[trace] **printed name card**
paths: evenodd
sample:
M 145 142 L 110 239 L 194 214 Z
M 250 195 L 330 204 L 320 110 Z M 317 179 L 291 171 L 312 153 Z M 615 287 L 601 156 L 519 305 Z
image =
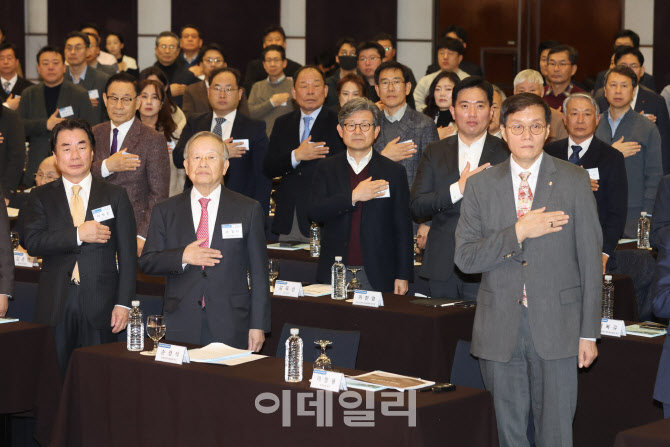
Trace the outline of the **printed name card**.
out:
M 68 106 L 59 109 L 59 117 L 62 118 L 66 118 L 74 115 L 73 109 L 72 106 Z
M 190 363 L 190 361 L 186 347 L 182 346 L 167 344 L 163 343 L 159 343 L 155 359 L 157 361 L 181 365 L 184 363 Z
M 31 262 L 27 253 L 20 252 L 16 251 L 14 251 L 14 260 L 15 266 L 26 267 L 33 267 L 33 263 Z
M 243 238 L 243 231 L 241 223 L 234 223 L 232 224 L 222 224 L 221 227 L 222 235 L 222 239 L 232 239 Z
M 304 296 L 302 285 L 300 282 L 295 282 L 278 280 L 275 282 L 274 295 L 277 296 L 286 296 L 298 298 L 299 297 Z
M 355 290 L 354 294 L 353 303 L 355 305 L 357 305 L 377 308 L 384 305 L 382 293 L 377 291 Z
M 590 178 L 594 180 L 598 180 L 600 179 L 599 175 L 599 171 L 598 168 L 590 168 L 592 169 L 587 169 L 587 171 L 589 174 Z
M 108 205 L 92 210 L 92 214 L 95 221 L 100 222 L 114 218 L 113 209 L 112 211 L 111 205 Z
M 88 94 L 90 99 L 99 99 L 99 93 L 97 89 L 91 89 L 93 90 L 88 90 Z
M 605 335 L 612 336 L 616 337 L 625 336 L 626 334 L 625 324 L 623 320 L 619 320 L 607 319 L 605 318 L 601 320 L 601 335 Z
M 343 373 L 339 373 L 331 371 L 327 371 L 318 369 L 314 369 L 310 385 L 311 389 L 312 388 L 335 392 L 339 392 L 340 390 L 347 391 L 346 381 Z
M 246 151 L 249 151 L 249 139 L 235 139 L 231 142 L 236 143 L 243 143 L 242 146 L 243 147 L 244 147 Z

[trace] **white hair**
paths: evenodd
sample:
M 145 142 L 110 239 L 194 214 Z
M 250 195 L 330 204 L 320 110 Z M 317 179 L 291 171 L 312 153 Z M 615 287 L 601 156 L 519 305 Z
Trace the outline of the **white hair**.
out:
M 514 80 L 513 85 L 515 89 L 518 85 L 527 81 L 539 84 L 540 86 L 544 85 L 544 80 L 542 75 L 537 70 L 527 69 L 522 71 L 517 74 Z

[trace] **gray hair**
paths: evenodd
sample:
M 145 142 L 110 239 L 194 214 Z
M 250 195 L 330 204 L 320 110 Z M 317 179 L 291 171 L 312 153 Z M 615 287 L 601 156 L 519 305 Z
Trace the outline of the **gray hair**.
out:
M 587 93 L 583 92 L 578 93 L 574 93 L 566 97 L 566 99 L 564 100 L 562 108 L 564 116 L 568 117 L 567 116 L 567 107 L 571 99 L 582 98 L 586 99 L 595 107 L 596 115 L 600 115 L 600 110 L 599 106 L 597 102 L 593 96 Z
M 501 88 L 494 84 L 492 84 L 492 85 L 494 92 L 497 92 L 501 97 L 501 103 L 505 101 L 507 98 L 506 94 L 504 92 Z
M 208 131 L 200 131 L 191 137 L 186 143 L 183 156 L 184 156 L 184 159 L 187 159 L 190 146 L 197 140 L 201 138 L 209 137 L 217 142 L 217 146 L 221 148 L 221 153 L 223 154 L 224 160 L 229 160 L 229 153 L 227 147 L 223 141 L 220 136 Z
M 527 69 L 518 73 L 515 78 L 513 82 L 514 89 L 520 84 L 524 82 L 528 81 L 532 83 L 536 83 L 543 87 L 544 83 L 544 79 L 542 75 L 538 71 L 531 69 Z
M 159 43 L 159 39 L 165 37 L 171 37 L 177 40 L 178 44 L 180 39 L 174 32 L 168 31 L 162 31 L 156 38 L 155 42 L 155 46 L 158 47 Z
M 382 117 L 382 113 L 375 103 L 366 98 L 361 97 L 357 97 L 344 104 L 338 114 L 338 122 L 342 127 L 346 119 L 354 113 L 360 111 L 368 111 L 372 113 L 373 117 L 373 124 L 376 128 L 380 126 Z

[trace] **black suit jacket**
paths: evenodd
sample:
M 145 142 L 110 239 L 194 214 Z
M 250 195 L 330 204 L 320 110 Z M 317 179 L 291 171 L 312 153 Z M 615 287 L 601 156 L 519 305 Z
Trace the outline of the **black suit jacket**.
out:
M 656 124 L 660 134 L 662 147 L 661 146 L 663 169 L 663 175 L 670 174 L 670 117 L 666 103 L 662 96 L 647 88 L 643 85 L 639 90 L 637 99 L 634 110 L 639 113 L 651 114 L 655 115 L 657 119 Z M 610 107 L 604 93 L 604 89 L 601 89 L 596 92 L 595 96 L 598 102 L 599 106 L 603 112 Z
M 281 182 L 276 191 L 276 208 L 271 231 L 278 234 L 288 234 L 292 227 L 294 212 L 296 212 L 301 233 L 307 237 L 311 223 L 307 215 L 307 205 L 309 198 L 309 191 L 312 185 L 313 174 L 319 159 L 300 162 L 294 170 L 291 163 L 291 152 L 300 145 L 300 138 L 299 131 L 301 115 L 300 109 L 276 119 L 270 139 L 269 149 L 263 165 L 264 174 L 269 178 L 281 177 Z M 313 124 L 310 133 L 312 142 L 325 142 L 329 149 L 329 157 L 344 151 L 345 147 L 337 131 L 337 114 L 330 109 L 323 107 Z
M 593 193 L 597 202 L 598 213 L 603 235 L 603 252 L 609 255 L 611 260 L 623 232 L 626 221 L 628 196 L 626 171 L 623 154 L 617 150 L 595 137 L 594 137 L 587 151 L 579 161 L 579 165 L 586 169 L 598 168 L 599 178 L 599 189 Z M 568 160 L 568 139 L 562 139 L 545 146 L 546 153 L 562 160 Z M 614 267 L 608 260 L 608 268 Z
M 14 86 L 10 93 L 10 94 L 15 96 L 20 96 L 25 88 L 29 87 L 34 84 L 22 77 L 18 76 L 17 81 Z M 4 90 L 1 85 L 2 83 L 2 79 L 0 79 L 0 102 L 5 102 L 9 96 Z
M 133 210 L 124 188 L 93 177 L 85 221 L 93 220 L 92 211 L 108 205 L 112 208 L 114 218 L 100 222 L 110 228 L 111 237 L 105 244 L 87 243 L 77 244 L 77 230 L 74 226 L 62 178 L 32 190 L 22 213 L 27 213 L 22 219 L 21 243 L 32 256 L 41 256 L 43 261 L 35 310 L 35 322 L 56 326 L 61 321 L 74 265 L 78 262 L 81 281 L 80 294 L 85 297 L 83 313 L 91 324 L 98 329 L 109 328 L 112 309 L 117 304 L 129 307 L 135 293 L 137 266 L 137 249 L 135 220 Z
M 145 274 L 166 276 L 166 283 L 163 310 L 166 319 L 167 337 L 171 340 L 192 343 L 200 343 L 202 311 L 200 300 L 204 295 L 206 304 L 208 324 L 214 340 L 242 349 L 248 348 L 248 330 L 255 329 L 270 330 L 270 306 L 268 282 L 268 261 L 264 227 L 265 219 L 259 204 L 251 199 L 222 187 L 219 205 L 210 247 L 221 251 L 223 256 L 220 263 L 212 267 L 204 267 L 189 265 L 182 267 L 182 258 L 185 247 L 197 239 L 191 208 L 191 189 L 170 198 L 154 207 L 148 237 L 139 261 L 140 268 Z M 236 239 L 222 239 L 221 224 L 241 224 L 244 237 Z M 247 280 L 247 270 L 250 275 L 250 289 Z
M 313 221 L 323 224 L 322 230 L 321 251 L 317 271 L 317 281 L 324 283 L 330 283 L 331 269 L 335 256 L 342 256 L 344 265 L 348 265 L 347 258 L 351 231 L 352 213 L 357 207 L 362 207 L 360 234 L 361 247 L 366 275 L 375 290 L 385 292 L 393 292 L 395 279 L 413 281 L 413 230 L 408 206 L 409 190 L 405 168 L 373 150 L 371 159 L 368 166 L 370 175 L 374 181 L 382 179 L 389 182 L 390 197 L 370 200 L 352 205 L 352 189 L 350 183 L 350 168 L 345 151 L 319 162 L 316 168 L 310 197 L 309 216 Z
M 262 165 L 268 150 L 268 140 L 265 129 L 265 122 L 248 118 L 238 110 L 231 131 L 231 138 L 236 139 L 249 139 L 249 151 L 240 158 L 231 158 L 229 168 L 224 178 L 226 187 L 231 190 L 256 200 L 260 203 L 266 216 L 269 211 L 269 206 L 271 183 L 270 179 L 263 174 Z M 214 112 L 209 112 L 201 114 L 194 115 L 188 119 L 173 153 L 173 163 L 179 168 L 183 168 L 185 145 L 192 136 L 201 131 L 210 131 Z M 185 190 L 193 184 L 187 176 L 185 183 Z
M 411 191 L 410 208 L 417 219 L 431 218 L 432 220 L 421 267 L 421 276 L 437 280 L 447 280 L 454 271 L 455 231 L 460 215 L 461 201 L 452 202 L 450 186 L 459 180 L 458 145 L 458 136 L 454 135 L 445 139 L 430 143 L 424 150 Z M 509 150 L 503 140 L 487 133 L 478 167 L 488 162 L 494 165 L 509 159 Z
M 18 113 L 10 109 L 0 105 L 0 133 L 4 137 L 4 141 L 0 145 L 0 184 L 4 191 L 5 197 L 9 198 L 15 193 L 22 175 L 26 154 L 24 128 Z

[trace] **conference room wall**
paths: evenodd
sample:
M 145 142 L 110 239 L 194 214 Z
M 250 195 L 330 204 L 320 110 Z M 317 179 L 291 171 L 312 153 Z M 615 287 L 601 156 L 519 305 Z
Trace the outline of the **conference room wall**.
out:
M 24 34 L 25 26 L 25 6 L 24 2 L 16 1 L 3 1 L 2 12 L 3 19 L 0 19 L 0 25 L 4 31 L 7 41 L 15 43 L 19 59 L 23 61 L 25 56 Z M 8 20 L 4 18 L 12 18 L 12 20 Z

